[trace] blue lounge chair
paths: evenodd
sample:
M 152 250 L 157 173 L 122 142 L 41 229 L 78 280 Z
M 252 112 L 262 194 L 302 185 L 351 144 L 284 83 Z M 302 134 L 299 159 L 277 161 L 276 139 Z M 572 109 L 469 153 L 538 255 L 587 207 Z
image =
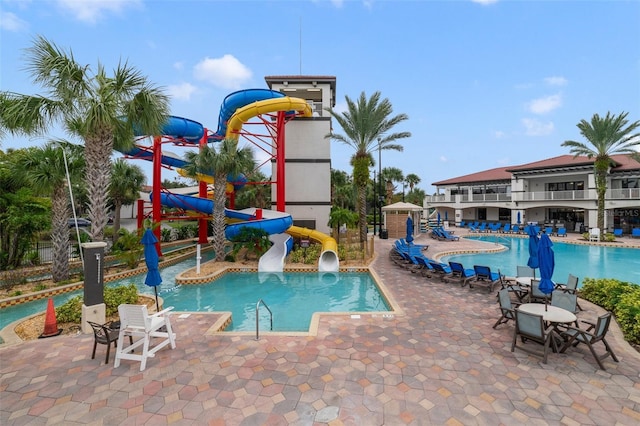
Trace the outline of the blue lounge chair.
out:
M 444 281 L 446 277 L 447 277 L 451 276 L 452 272 L 449 266 L 444 264 L 439 263 L 434 261 L 430 261 L 429 263 L 433 270 L 440 278 L 440 279 Z
M 545 227 L 545 231 L 544 231 L 547 235 L 551 236 L 553 232 L 553 227 Z
M 441 227 L 439 228 L 434 228 L 434 231 L 437 232 L 438 238 L 440 240 L 454 241 L 458 241 L 459 237 L 454 235 L 450 232 Z
M 519 225 L 514 225 L 511 229 L 511 233 L 514 234 L 519 234 L 521 233 L 521 229 Z
M 631 237 L 634 238 L 640 238 L 640 228 L 633 228 L 632 230 Z
M 489 292 L 493 291 L 493 287 L 498 284 L 501 280 L 501 275 L 498 273 L 491 272 L 490 267 L 486 266 L 478 265 L 474 265 L 474 271 L 477 276 L 473 279 L 468 281 L 469 287 L 472 288 L 476 285 L 485 286 L 487 287 Z
M 623 230 L 620 228 L 615 228 L 613 231 L 613 235 L 617 238 L 621 238 L 623 235 Z
M 507 223 L 502 227 L 501 232 L 504 233 L 510 233 L 511 231 L 511 224 Z
M 480 224 L 480 225 L 477 229 L 477 231 L 482 233 L 487 232 L 487 226 L 486 222 L 484 222 Z
M 460 281 L 462 287 L 467 284 L 467 280 L 468 281 L 475 278 L 475 271 L 472 269 L 466 269 L 461 263 L 449 261 L 449 265 L 451 269 L 452 273 L 449 279 L 458 280 Z
M 460 227 L 464 228 L 466 223 L 464 222 L 466 221 L 461 221 L 459 227 Z
M 567 237 L 566 228 L 562 227 L 557 230 L 556 235 L 558 237 Z

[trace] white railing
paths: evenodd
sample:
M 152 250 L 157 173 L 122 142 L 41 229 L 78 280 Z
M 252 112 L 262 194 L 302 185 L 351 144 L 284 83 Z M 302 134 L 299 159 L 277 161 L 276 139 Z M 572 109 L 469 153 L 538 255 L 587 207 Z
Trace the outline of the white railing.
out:
M 640 200 L 640 188 L 627 188 L 625 189 L 610 189 L 606 191 L 605 199 L 609 200 L 612 199 L 625 199 L 623 200 L 631 199 Z
M 583 200 L 588 199 L 588 192 L 584 190 L 576 190 L 572 191 L 550 191 L 534 192 L 518 193 L 514 200 L 517 201 L 538 201 L 561 200 Z

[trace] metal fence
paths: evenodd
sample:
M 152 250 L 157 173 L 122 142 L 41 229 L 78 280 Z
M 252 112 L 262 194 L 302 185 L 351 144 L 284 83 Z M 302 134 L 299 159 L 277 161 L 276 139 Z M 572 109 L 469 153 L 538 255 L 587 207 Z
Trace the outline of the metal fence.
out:
M 25 266 L 33 264 L 37 264 L 52 263 L 53 259 L 53 245 L 51 241 L 39 241 L 32 245 L 23 262 Z M 70 261 L 76 260 L 80 260 L 80 255 L 76 244 L 70 244 L 68 248 L 68 257 Z

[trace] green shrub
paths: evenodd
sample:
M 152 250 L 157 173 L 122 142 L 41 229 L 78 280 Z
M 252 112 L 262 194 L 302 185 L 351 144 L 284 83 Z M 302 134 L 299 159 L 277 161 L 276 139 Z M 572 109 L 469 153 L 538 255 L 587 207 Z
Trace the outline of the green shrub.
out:
M 290 254 L 290 258 L 292 263 L 314 264 L 318 261 L 322 248 L 320 244 L 310 244 L 309 248 L 302 248 L 298 246 L 295 247 Z
M 615 312 L 616 318 L 622 330 L 626 340 L 635 344 L 640 344 L 640 287 L 636 285 L 634 291 L 621 295 L 619 304 Z
M 619 302 L 621 295 L 622 295 L 632 290 L 633 284 L 613 279 L 600 279 L 598 280 L 587 278 L 583 282 L 583 286 L 580 290 L 580 295 L 587 300 L 604 308 L 609 311 L 614 311 Z
M 613 313 L 623 333 L 626 340 L 631 343 L 640 344 L 640 286 L 634 284 L 613 279 L 601 279 L 597 280 L 588 278 L 584 280 L 584 284 L 580 291 L 580 296 L 589 301 Z
M 136 304 L 138 299 L 138 291 L 136 285 L 132 283 L 126 286 L 104 287 L 104 302 L 106 306 L 106 316 L 114 315 L 117 311 L 119 305 L 125 303 L 132 304 Z M 80 323 L 82 319 L 82 312 L 83 296 L 79 295 L 72 298 L 62 305 L 56 308 L 56 319 L 60 322 L 65 322 Z

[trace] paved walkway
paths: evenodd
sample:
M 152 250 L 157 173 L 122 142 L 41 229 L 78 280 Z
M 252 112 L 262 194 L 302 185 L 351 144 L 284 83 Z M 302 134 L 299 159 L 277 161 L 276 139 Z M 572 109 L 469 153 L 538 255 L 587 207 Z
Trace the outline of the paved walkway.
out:
M 213 322 L 210 314 L 172 315 L 172 322 L 178 334 L 178 348 L 161 350 L 141 374 L 138 363 L 124 361 L 119 368 L 104 364 L 104 346 L 100 346 L 95 360 L 90 359 L 93 335 L 60 336 L 0 348 L 0 424 L 189 425 L 498 425 L 502 424 L 635 425 L 640 423 L 640 355 L 625 343 L 615 326 L 609 339 L 620 361 L 605 360 L 606 371 L 599 370 L 587 349 L 581 346 L 564 354 L 551 354 L 547 364 L 521 351 L 510 352 L 513 324 L 491 328 L 499 314 L 494 293 L 428 279 L 394 265 L 387 254 L 393 240 L 378 240 L 374 269 L 403 310 L 403 315 L 368 316 L 328 315 L 321 318 L 316 336 L 264 336 L 216 334 L 207 333 Z M 429 252 L 439 251 L 435 245 L 458 243 L 436 242 L 421 235 L 416 242 L 432 244 Z M 593 318 L 601 311 L 582 300 L 586 312 L 580 315 Z

